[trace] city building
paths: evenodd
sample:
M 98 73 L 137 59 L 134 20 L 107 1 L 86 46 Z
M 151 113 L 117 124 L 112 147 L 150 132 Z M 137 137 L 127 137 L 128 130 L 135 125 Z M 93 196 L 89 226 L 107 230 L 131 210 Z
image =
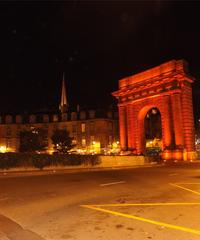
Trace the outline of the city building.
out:
M 75 146 L 73 150 L 80 153 L 99 153 L 103 151 L 109 152 L 111 150 L 115 150 L 119 148 L 118 125 L 118 115 L 117 111 L 101 109 L 89 110 L 82 110 L 78 106 L 76 111 L 69 111 L 69 104 L 68 104 L 64 77 L 63 77 L 61 96 L 61 101 L 59 107 L 59 111 L 51 113 L 21 114 L 14 115 L 10 114 L 2 114 L 0 117 L 0 152 L 19 152 L 20 144 L 20 132 L 33 129 L 42 129 L 46 130 L 46 139 L 48 147 L 46 152 L 53 153 L 54 149 L 52 144 L 51 137 L 55 129 L 66 129 L 73 139 L 73 143 Z

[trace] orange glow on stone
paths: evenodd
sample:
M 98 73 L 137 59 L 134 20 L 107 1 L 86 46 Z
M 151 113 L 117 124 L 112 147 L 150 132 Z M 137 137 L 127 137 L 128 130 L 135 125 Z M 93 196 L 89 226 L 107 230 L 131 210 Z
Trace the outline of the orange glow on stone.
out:
M 192 92 L 191 83 L 193 82 L 193 78 L 187 75 L 186 64 L 185 60 L 173 60 L 156 67 L 123 79 L 119 81 L 119 90 L 112 94 L 118 99 L 119 115 L 120 137 L 120 143 L 122 150 L 134 150 L 137 154 L 141 154 L 145 152 L 145 144 L 144 119 L 148 111 L 153 108 L 157 108 L 160 112 L 161 116 L 163 151 L 162 158 L 168 160 L 172 159 L 179 160 L 193 160 L 195 157 L 194 126 L 194 122 L 192 100 Z

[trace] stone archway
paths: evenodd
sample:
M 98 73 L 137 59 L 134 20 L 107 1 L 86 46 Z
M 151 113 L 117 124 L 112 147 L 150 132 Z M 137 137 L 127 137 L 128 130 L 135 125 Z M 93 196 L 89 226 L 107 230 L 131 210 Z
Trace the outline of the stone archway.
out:
M 146 135 L 145 129 L 146 131 L 145 126 L 145 119 L 148 112 L 153 109 L 157 109 L 159 112 L 161 116 L 162 116 L 160 111 L 158 107 L 155 105 L 148 105 L 144 107 L 139 111 L 138 116 L 138 129 L 140 133 L 140 137 L 138 139 L 139 144 L 139 148 L 137 149 L 141 149 L 140 153 L 145 154 L 146 150 L 146 138 L 145 133 Z M 165 127 L 163 126 L 162 128 L 162 121 L 161 123 L 161 129 Z M 163 151 L 163 146 L 162 149 Z
M 195 157 L 194 130 L 194 124 L 192 100 L 192 90 L 191 85 L 193 81 L 193 78 L 187 74 L 186 62 L 183 60 L 173 60 L 159 66 L 123 79 L 119 81 L 119 90 L 112 94 L 118 99 L 120 133 L 120 142 L 122 150 L 130 150 L 137 154 L 142 154 L 143 150 L 143 134 L 144 128 L 143 123 L 145 114 L 147 113 L 149 109 L 154 107 L 158 108 L 161 114 L 162 135 L 163 143 L 163 159 L 178 159 L 193 160 Z

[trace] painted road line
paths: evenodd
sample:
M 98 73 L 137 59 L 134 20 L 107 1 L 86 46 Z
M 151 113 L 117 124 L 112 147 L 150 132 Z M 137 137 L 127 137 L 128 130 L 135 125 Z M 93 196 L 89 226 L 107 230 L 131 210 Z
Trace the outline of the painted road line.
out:
M 197 195 L 200 195 L 200 192 L 195 191 L 185 187 L 172 183 L 169 184 L 178 188 L 180 188 L 187 191 L 191 192 Z
M 124 181 L 119 181 L 117 182 L 113 182 L 102 184 L 99 185 L 102 187 L 112 185 L 121 184 L 126 182 Z
M 185 203 L 176 202 L 173 202 L 169 203 L 129 203 L 125 204 L 127 203 L 115 204 L 96 204 L 91 206 L 100 207 L 118 207 L 135 206 L 185 206 L 200 205 L 200 202 L 196 203 L 189 203 L 191 202 Z
M 144 222 L 149 223 L 160 226 L 165 227 L 171 229 L 179 230 L 185 232 L 194 234 L 199 235 L 200 235 L 200 230 L 197 230 L 180 226 L 157 221 L 149 219 L 136 216 L 122 213 L 120 212 L 113 211 L 101 208 L 93 206 L 94 205 L 81 205 L 81 207 L 82 207 L 107 213 L 114 215 L 123 217 L 131 219 L 138 220 Z

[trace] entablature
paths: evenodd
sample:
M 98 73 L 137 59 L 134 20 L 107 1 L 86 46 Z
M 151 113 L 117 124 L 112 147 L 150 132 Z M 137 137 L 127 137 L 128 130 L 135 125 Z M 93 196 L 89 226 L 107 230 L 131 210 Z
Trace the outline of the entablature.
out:
M 166 94 L 169 95 L 173 94 L 175 92 L 181 92 L 181 86 L 177 80 L 173 81 L 173 82 L 169 84 L 170 83 L 159 85 L 158 87 L 154 87 L 146 89 L 141 90 L 136 92 L 129 92 L 126 94 L 119 96 L 118 99 L 119 103 L 127 103 L 131 101 L 142 99 L 155 96 Z
M 150 69 L 143 72 L 126 78 L 119 81 L 120 82 L 119 87 L 120 89 L 112 94 L 114 96 L 120 98 L 118 97 L 123 97 L 130 94 L 137 95 L 139 91 L 140 92 L 142 91 L 146 92 L 141 94 L 144 95 L 149 92 L 152 91 L 152 88 L 155 88 L 157 92 L 162 91 L 162 89 L 169 90 L 175 88 L 181 87 L 183 81 L 185 85 L 186 81 L 189 85 L 193 82 L 194 78 L 188 76 L 185 67 L 185 61 L 183 60 L 173 60 L 167 63 L 163 64 L 162 64 L 158 67 Z

